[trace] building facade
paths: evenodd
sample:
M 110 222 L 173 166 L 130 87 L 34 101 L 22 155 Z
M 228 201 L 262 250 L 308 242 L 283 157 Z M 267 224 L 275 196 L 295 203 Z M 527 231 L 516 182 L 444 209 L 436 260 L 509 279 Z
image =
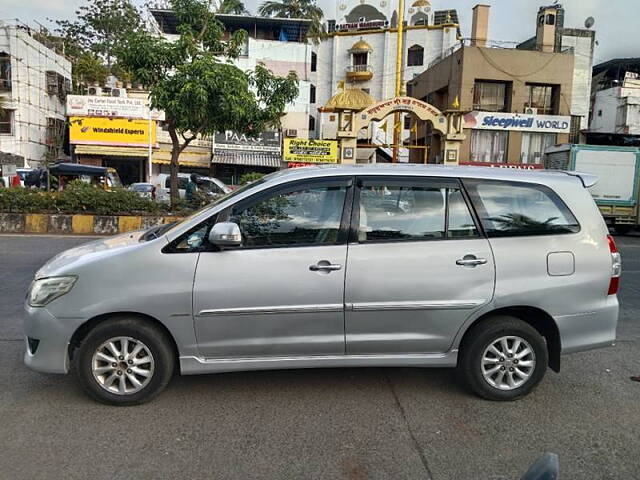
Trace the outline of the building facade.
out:
M 623 146 L 640 146 L 640 59 L 615 59 L 594 67 L 591 122 L 587 136 L 588 143 L 605 144 Z
M 44 161 L 52 161 L 64 156 L 63 150 L 65 126 L 65 103 L 67 94 L 71 92 L 71 63 L 62 55 L 43 43 L 46 39 L 36 31 L 17 22 L 11 23 L 0 21 L 0 101 L 2 105 L 0 112 L 0 152 L 11 155 L 18 162 L 17 167 L 36 167 Z
M 339 0 L 337 8 L 338 17 L 328 21 L 329 37 L 314 48 L 314 60 L 311 78 L 316 93 L 312 98 L 312 104 L 319 113 L 317 136 L 326 139 L 334 139 L 337 131 L 337 116 L 325 105 L 340 91 L 343 81 L 348 88 L 359 88 L 378 102 L 396 96 L 396 67 L 399 60 L 402 66 L 402 86 L 412 80 L 434 62 L 449 55 L 456 47 L 460 37 L 457 10 L 434 11 L 428 0 L 408 0 L 405 5 L 404 19 L 403 48 L 398 59 L 398 42 L 399 0 L 374 1 L 370 0 Z M 378 144 L 389 144 L 393 143 L 394 121 L 392 117 L 372 126 L 363 136 Z M 401 140 L 408 139 L 410 132 L 410 124 L 401 118 Z
M 317 127 L 316 120 L 312 109 L 315 102 L 316 90 L 311 81 L 311 74 L 314 67 L 314 57 L 311 44 L 305 40 L 311 21 L 302 19 L 267 18 L 244 15 L 216 15 L 224 25 L 227 32 L 232 33 L 238 30 L 245 30 L 249 36 L 240 57 L 234 60 L 234 64 L 242 70 L 253 70 L 260 63 L 277 75 L 286 76 L 291 72 L 295 72 L 299 80 L 299 94 L 293 103 L 286 106 L 284 115 L 281 120 L 281 128 L 283 136 L 307 139 L 315 134 Z M 270 172 L 284 167 L 279 155 L 266 154 L 258 143 L 241 141 L 232 149 L 226 141 L 217 146 L 214 141 L 210 150 L 212 155 L 213 173 L 222 175 L 229 181 L 237 178 L 248 171 Z M 170 39 L 177 38 L 177 21 L 172 11 L 164 9 L 150 9 L 153 19 L 152 26 L 156 32 Z M 224 138 L 225 133 L 221 133 L 218 138 Z M 242 137 L 235 134 L 233 139 Z M 269 135 L 276 132 L 264 132 Z M 255 144 L 255 149 L 248 148 Z
M 562 22 L 564 12 L 560 6 L 540 8 L 537 37 L 516 48 L 491 48 L 488 39 L 490 6 L 479 5 L 474 8 L 474 37 L 451 55 L 436 63 L 411 82 L 410 94 L 443 110 L 455 108 L 466 112 L 464 127 L 465 138 L 460 151 L 460 163 L 524 164 L 531 168 L 540 168 L 545 149 L 555 144 L 579 141 L 580 128 L 588 118 L 590 82 L 582 82 L 583 57 L 573 47 L 562 48 L 569 36 L 565 28 L 558 31 L 554 22 Z M 413 143 L 429 146 L 428 162 L 441 163 L 442 157 L 437 140 L 427 124 L 414 126 Z M 580 31 L 572 31 L 575 39 L 593 38 L 593 31 L 586 30 L 584 34 Z M 421 163 L 423 158 L 413 154 L 412 161 Z

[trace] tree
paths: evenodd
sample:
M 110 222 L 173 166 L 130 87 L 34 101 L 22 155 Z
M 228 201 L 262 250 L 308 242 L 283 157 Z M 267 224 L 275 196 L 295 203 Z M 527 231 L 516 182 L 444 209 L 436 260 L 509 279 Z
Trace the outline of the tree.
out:
M 246 8 L 244 4 L 241 0 L 222 0 L 217 10 L 217 13 L 222 14 L 232 14 L 241 15 L 249 13 Z
M 159 37 L 142 30 L 130 33 L 123 39 L 118 50 L 118 62 L 133 74 L 135 79 L 150 90 L 151 107 L 164 111 L 169 135 L 172 142 L 171 165 L 171 198 L 174 206 L 178 199 L 178 160 L 181 153 L 197 136 L 208 136 L 231 129 L 255 137 L 269 126 L 278 125 L 286 106 L 298 96 L 298 80 L 294 72 L 283 78 L 275 76 L 261 64 L 253 71 L 242 71 L 231 63 L 239 54 L 247 36 L 245 31 L 237 31 L 227 37 L 222 23 L 218 21 L 207 0 L 168 0 L 177 22 L 178 39 L 174 41 Z
M 81 5 L 75 13 L 77 19 L 73 21 L 65 20 L 59 20 L 55 22 L 58 27 L 56 32 L 62 36 L 70 47 L 75 48 L 76 52 L 67 52 L 75 57 L 90 51 L 94 56 L 104 61 L 109 69 L 111 69 L 116 50 L 119 44 L 127 35 L 143 28 L 143 22 L 141 12 L 130 0 L 87 0 L 87 5 Z
M 266 0 L 260 7 L 258 11 L 260 15 L 273 17 L 299 19 L 306 19 L 313 20 L 307 36 L 317 41 L 317 40 L 326 36 L 326 31 L 323 22 L 324 13 L 322 9 L 318 7 L 315 0 Z

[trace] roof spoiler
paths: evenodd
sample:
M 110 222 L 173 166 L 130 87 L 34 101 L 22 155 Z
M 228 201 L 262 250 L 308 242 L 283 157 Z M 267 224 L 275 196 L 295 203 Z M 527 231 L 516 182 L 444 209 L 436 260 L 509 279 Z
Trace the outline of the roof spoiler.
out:
M 583 184 L 585 188 L 590 188 L 594 186 L 599 182 L 600 178 L 599 176 L 591 174 L 578 172 L 573 172 L 567 171 L 566 173 L 572 176 L 578 177 Z

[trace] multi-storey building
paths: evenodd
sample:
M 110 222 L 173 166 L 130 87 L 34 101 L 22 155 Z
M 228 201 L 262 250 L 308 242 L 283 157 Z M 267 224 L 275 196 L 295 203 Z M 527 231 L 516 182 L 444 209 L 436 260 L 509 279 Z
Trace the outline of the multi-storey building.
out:
M 480 4 L 474 8 L 473 38 L 462 43 L 453 54 L 437 62 L 411 82 L 410 95 L 432 104 L 442 110 L 456 108 L 466 113 L 464 127 L 465 138 L 460 151 L 460 163 L 526 164 L 531 168 L 540 168 L 545 148 L 559 143 L 578 142 L 589 113 L 590 80 L 584 69 L 590 69 L 593 56 L 593 30 L 564 29 L 564 11 L 560 5 L 541 8 L 537 18 L 537 36 L 513 49 L 501 43 L 492 48 L 488 39 L 490 6 Z M 442 153 L 429 125 L 415 125 L 412 142 L 429 147 L 428 161 L 438 163 L 442 162 Z M 424 157 L 413 154 L 412 161 L 422 163 Z
M 247 41 L 239 58 L 234 61 L 235 65 L 244 70 L 252 70 L 260 63 L 277 75 L 286 76 L 292 71 L 297 74 L 299 81 L 299 94 L 293 103 L 286 106 L 285 114 L 281 120 L 282 133 L 286 136 L 300 138 L 308 138 L 315 135 L 317 125 L 313 110 L 316 100 L 317 90 L 310 80 L 317 61 L 312 48 L 306 37 L 311 21 L 302 19 L 270 18 L 241 15 L 220 15 L 216 18 L 221 21 L 229 34 L 241 29 L 247 32 Z M 270 172 L 282 167 L 280 152 L 265 154 L 264 145 L 255 144 L 255 149 L 249 148 L 253 142 L 239 142 L 236 149 L 226 142 L 221 145 L 213 145 L 213 165 L 215 174 L 231 182 L 235 182 L 244 173 L 255 171 Z M 170 39 L 177 37 L 177 21 L 173 12 L 166 9 L 150 9 L 153 19 L 152 25 L 156 32 Z M 242 138 L 242 135 L 231 135 L 226 138 Z
M 326 139 L 335 138 L 337 127 L 337 117 L 330 108 L 323 108 L 339 90 L 339 84 L 346 81 L 347 87 L 359 88 L 378 101 L 396 96 L 396 66 L 400 62 L 402 73 L 401 84 L 404 85 L 426 69 L 432 63 L 449 55 L 456 46 L 460 37 L 457 10 L 433 11 L 429 0 L 409 0 L 405 1 L 403 47 L 398 58 L 398 42 L 399 0 L 337 0 L 338 17 L 327 22 L 329 37 L 314 48 L 311 78 L 316 94 L 312 98 L 314 106 L 320 113 L 319 129 L 315 134 Z M 393 143 L 394 121 L 392 117 L 372 126 L 364 135 L 381 143 Z M 409 122 L 401 119 L 402 140 L 409 136 Z
M 10 23 L 0 20 L 0 137 L 0 152 L 11 155 L 17 167 L 35 167 L 45 160 L 55 160 L 61 156 L 64 139 L 65 99 L 71 88 L 71 64 L 65 57 L 46 45 L 44 35 L 18 22 Z
M 594 67 L 592 102 L 593 107 L 590 127 L 587 136 L 588 143 L 592 143 L 625 146 L 640 146 L 640 59 L 635 58 L 615 59 Z

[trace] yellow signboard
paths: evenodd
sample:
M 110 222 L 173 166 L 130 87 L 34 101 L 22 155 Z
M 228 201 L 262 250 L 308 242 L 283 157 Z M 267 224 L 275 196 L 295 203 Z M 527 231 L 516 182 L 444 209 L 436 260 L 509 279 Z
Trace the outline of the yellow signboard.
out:
M 148 146 L 150 141 L 154 146 L 156 143 L 156 122 L 152 122 L 151 140 L 149 137 L 149 120 L 136 120 L 121 118 L 91 117 L 70 117 L 70 144 L 95 145 L 126 146 L 140 147 Z
M 322 140 L 292 139 L 284 139 L 284 158 L 285 162 L 320 163 L 338 163 L 338 141 Z

